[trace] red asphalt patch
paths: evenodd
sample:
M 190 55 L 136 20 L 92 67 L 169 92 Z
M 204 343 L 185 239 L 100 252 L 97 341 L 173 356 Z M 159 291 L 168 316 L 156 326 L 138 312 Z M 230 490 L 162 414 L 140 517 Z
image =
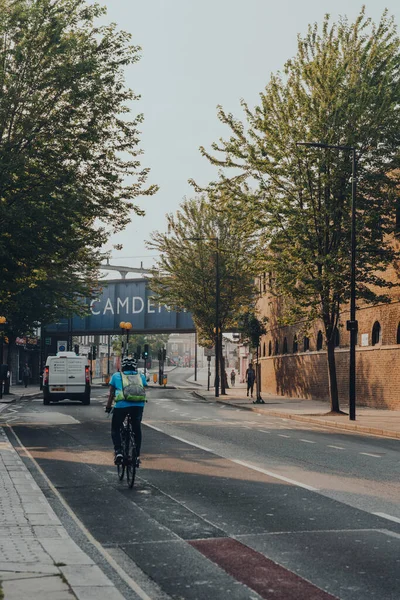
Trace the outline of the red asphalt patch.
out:
M 197 540 L 188 541 L 191 545 L 237 580 L 255 591 L 266 600 L 337 600 L 334 596 L 318 588 L 309 582 L 267 558 L 260 553 L 237 541 L 230 538 L 213 538 L 215 539 Z

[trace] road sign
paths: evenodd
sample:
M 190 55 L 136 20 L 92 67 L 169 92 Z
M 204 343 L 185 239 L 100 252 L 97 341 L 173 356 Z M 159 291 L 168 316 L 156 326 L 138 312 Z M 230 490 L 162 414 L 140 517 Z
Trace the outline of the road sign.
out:
M 67 341 L 62 341 L 58 340 L 57 343 L 57 352 L 62 352 L 66 351 L 67 347 Z
M 215 356 L 215 347 L 211 347 L 213 348 L 204 348 L 204 356 L 209 357 Z
M 51 345 L 51 337 L 46 337 L 45 340 L 45 345 Z

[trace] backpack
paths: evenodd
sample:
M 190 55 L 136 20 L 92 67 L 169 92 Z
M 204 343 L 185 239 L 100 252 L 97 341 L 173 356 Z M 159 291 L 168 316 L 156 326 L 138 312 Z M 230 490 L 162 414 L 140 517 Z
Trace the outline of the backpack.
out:
M 122 389 L 123 393 L 123 399 L 129 402 L 146 402 L 146 397 L 145 390 L 143 384 L 140 374 L 126 374 L 121 372 Z

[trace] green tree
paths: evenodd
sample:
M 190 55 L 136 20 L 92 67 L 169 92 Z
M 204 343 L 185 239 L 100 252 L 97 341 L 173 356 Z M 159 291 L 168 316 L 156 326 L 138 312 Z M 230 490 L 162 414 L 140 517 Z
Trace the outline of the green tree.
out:
M 304 320 L 306 324 L 317 317 L 322 320 L 325 332 L 332 412 L 340 412 L 334 350 L 334 338 L 340 312 L 349 300 L 350 287 L 351 175 L 351 154 L 347 151 L 298 147 L 297 142 L 321 142 L 326 144 L 356 147 L 358 176 L 357 210 L 357 297 L 368 302 L 389 301 L 382 289 L 391 287 L 384 270 L 399 256 L 389 234 L 393 232 L 395 207 L 400 181 L 400 160 L 399 145 L 400 115 L 399 38 L 393 21 L 385 10 L 379 24 L 372 23 L 363 10 L 353 24 L 342 18 L 337 24 L 331 24 L 328 15 L 321 26 L 311 25 L 305 37 L 299 37 L 297 55 L 286 63 L 283 74 L 273 75 L 261 96 L 261 103 L 252 110 L 242 101 L 247 121 L 245 125 L 219 107 L 219 119 L 231 129 L 231 138 L 212 146 L 214 155 L 200 149 L 213 164 L 240 170 L 240 175 L 233 178 L 223 172 L 220 181 L 210 187 L 214 191 L 224 189 L 225 210 L 233 215 L 238 214 L 260 232 L 262 247 L 259 270 L 273 273 L 275 293 L 279 295 L 282 308 L 282 322 L 288 324 Z
M 205 197 L 198 199 L 185 200 L 175 215 L 167 215 L 169 234 L 154 232 L 148 246 L 159 253 L 159 258 L 152 272 L 151 288 L 159 300 L 179 310 L 187 310 L 192 313 L 198 334 L 200 344 L 210 347 L 214 344 L 216 321 L 216 263 L 218 254 L 219 266 L 218 270 L 220 285 L 219 324 L 220 332 L 237 326 L 238 317 L 243 306 L 253 307 L 256 301 L 252 253 L 256 243 L 252 235 L 245 235 L 238 222 L 230 219 L 226 213 L 217 211 Z M 222 358 L 222 344 L 220 346 Z
M 11 333 L 15 335 L 44 322 L 82 310 L 82 297 L 91 296 L 97 284 L 97 266 L 100 260 L 100 250 L 111 233 L 124 228 L 133 215 L 143 214 L 134 202 L 138 194 L 152 194 L 156 187 L 144 188 L 148 170 L 140 167 L 139 127 L 143 117 L 130 115 L 132 102 L 138 98 L 124 83 L 124 69 L 139 59 L 140 48 L 132 45 L 129 34 L 116 30 L 115 25 L 97 26 L 95 20 L 106 11 L 95 4 L 89 5 L 84 0 L 0 0 L 0 312 L 7 315 Z

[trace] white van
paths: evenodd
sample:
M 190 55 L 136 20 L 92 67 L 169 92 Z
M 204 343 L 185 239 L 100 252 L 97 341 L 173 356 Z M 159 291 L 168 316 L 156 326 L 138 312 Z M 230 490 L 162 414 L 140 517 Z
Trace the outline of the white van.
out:
M 47 358 L 46 364 L 43 375 L 43 404 L 48 405 L 52 401 L 56 402 L 64 399 L 79 400 L 86 405 L 90 405 L 90 369 L 87 357 L 77 355 L 73 352 L 60 352 L 55 356 L 51 356 Z

